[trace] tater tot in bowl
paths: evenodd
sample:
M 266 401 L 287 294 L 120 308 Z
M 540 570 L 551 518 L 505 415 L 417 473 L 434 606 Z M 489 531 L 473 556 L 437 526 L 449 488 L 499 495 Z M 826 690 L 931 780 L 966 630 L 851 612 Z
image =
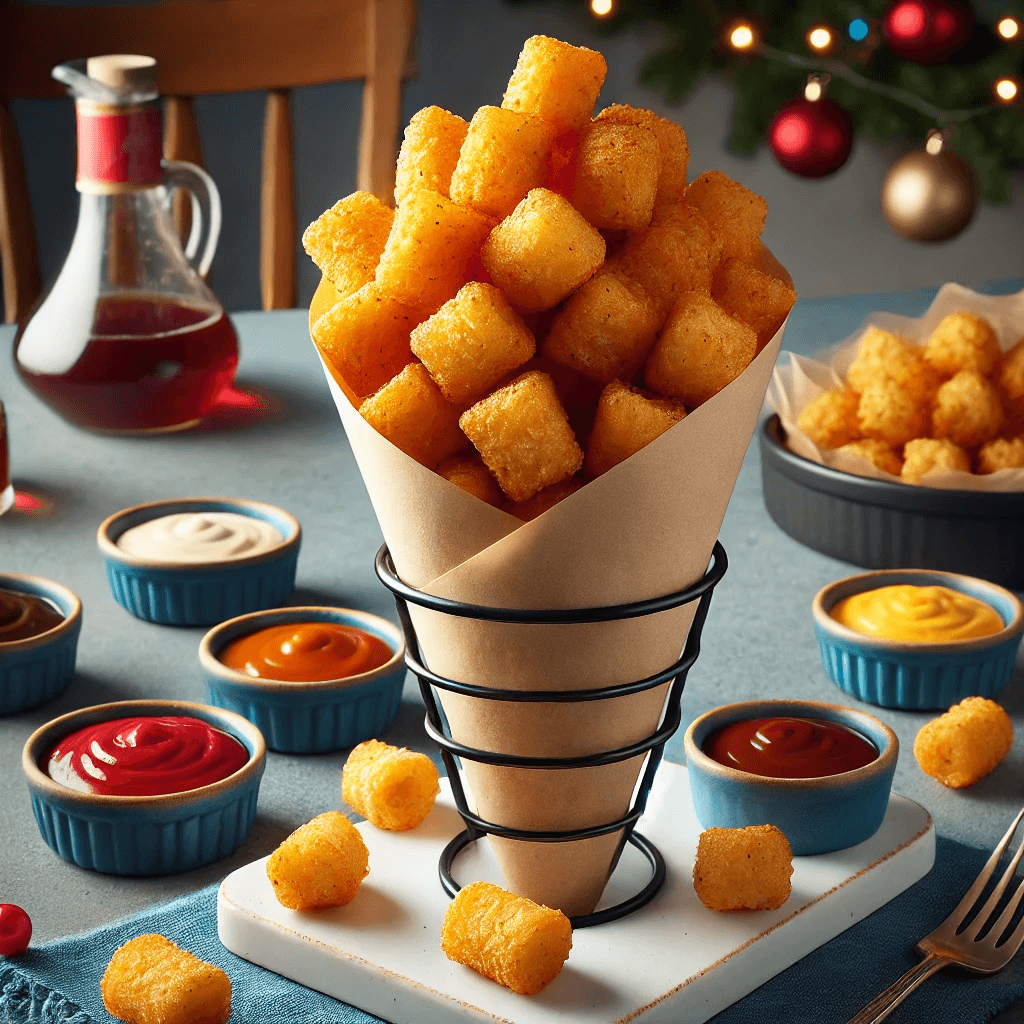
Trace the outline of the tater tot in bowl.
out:
M 683 737 L 695 813 L 703 829 L 736 829 L 770 824 L 782 832 L 794 856 L 813 855 L 843 849 L 866 840 L 878 830 L 885 815 L 899 747 L 895 733 L 875 717 L 860 710 L 820 702 L 800 700 L 755 700 L 719 707 L 695 719 Z
M 865 573 L 841 579 L 821 589 L 812 601 L 812 613 L 823 664 L 830 679 L 848 695 L 879 706 L 912 710 L 946 708 L 968 696 L 995 697 L 1009 681 L 1024 628 L 1024 606 L 1012 592 L 993 583 L 960 574 L 924 569 L 896 569 Z
M 994 437 L 1003 423 L 1004 415 L 998 392 L 988 380 L 975 372 L 966 370 L 958 373 L 938 388 L 932 406 L 932 433 L 935 438 L 946 438 L 965 449 L 976 447 Z

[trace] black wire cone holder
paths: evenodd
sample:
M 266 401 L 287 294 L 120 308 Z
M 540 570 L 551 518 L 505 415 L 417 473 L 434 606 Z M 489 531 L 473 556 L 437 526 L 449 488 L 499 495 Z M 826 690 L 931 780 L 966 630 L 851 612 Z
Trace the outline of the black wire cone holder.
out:
M 423 593 L 399 578 L 386 545 L 381 546 L 375 560 L 376 575 L 394 596 L 406 643 L 405 665 L 417 676 L 426 711 L 425 730 L 440 747 L 456 806 L 467 828 L 448 843 L 439 859 L 439 876 L 443 889 L 452 897 L 461 889 L 452 874 L 453 863 L 462 850 L 486 834 L 517 841 L 556 843 L 588 839 L 623 831 L 609 874 L 609 878 L 627 841 L 647 859 L 653 873 L 644 888 L 626 900 L 592 913 L 570 918 L 573 928 L 586 927 L 619 919 L 645 906 L 661 888 L 667 874 L 664 859 L 657 847 L 634 828 L 645 810 L 650 790 L 666 744 L 681 722 L 681 698 L 687 674 L 700 653 L 700 639 L 713 591 L 728 567 L 725 548 L 716 540 L 710 566 L 700 580 L 681 590 L 651 599 L 618 605 L 559 610 L 522 610 L 473 605 Z M 600 688 L 570 691 L 496 689 L 457 681 L 435 674 L 424 664 L 407 604 L 458 617 L 523 624 L 583 624 L 646 616 L 694 602 L 699 601 L 681 656 L 671 667 L 641 680 Z M 450 737 L 434 694 L 434 688 L 480 699 L 514 703 L 570 703 L 613 699 L 649 690 L 668 682 L 672 682 L 662 719 L 654 734 L 626 746 L 581 757 L 545 758 L 510 755 L 473 748 Z M 609 823 L 568 831 L 531 831 L 512 828 L 484 820 L 470 810 L 455 757 L 490 765 L 526 769 L 561 769 L 598 767 L 617 763 L 650 752 L 632 807 L 625 816 Z

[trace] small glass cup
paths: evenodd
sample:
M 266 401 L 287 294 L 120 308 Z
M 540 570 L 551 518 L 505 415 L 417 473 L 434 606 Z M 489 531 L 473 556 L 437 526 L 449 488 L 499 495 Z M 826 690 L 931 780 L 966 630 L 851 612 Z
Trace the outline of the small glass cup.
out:
M 0 516 L 14 505 L 15 492 L 11 482 L 6 419 L 3 404 L 0 401 Z

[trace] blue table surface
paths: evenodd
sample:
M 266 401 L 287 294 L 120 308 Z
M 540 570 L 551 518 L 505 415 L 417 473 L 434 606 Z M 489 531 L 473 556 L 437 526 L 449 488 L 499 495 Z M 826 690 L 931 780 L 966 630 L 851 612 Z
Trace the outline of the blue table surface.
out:
M 55 578 L 82 597 L 84 617 L 76 680 L 65 694 L 41 708 L 0 719 L 0 763 L 6 764 L 10 783 L 0 788 L 0 900 L 29 908 L 38 942 L 83 931 L 215 882 L 236 867 L 267 854 L 294 828 L 323 810 L 340 807 L 339 779 L 345 753 L 307 757 L 271 754 L 260 793 L 258 819 L 246 843 L 228 859 L 186 875 L 126 880 L 87 872 L 61 861 L 45 846 L 37 830 L 19 768 L 21 748 L 31 731 L 60 713 L 96 703 L 152 696 L 204 700 L 196 652 L 203 629 L 167 629 L 134 620 L 111 598 L 95 542 L 96 527 L 108 514 L 133 504 L 167 497 L 216 494 L 263 499 L 290 510 L 304 526 L 295 603 L 335 604 L 376 612 L 397 621 L 393 604 L 373 574 L 372 561 L 382 538 L 310 341 L 304 310 L 234 314 L 242 351 L 237 383 L 271 398 L 273 414 L 244 425 L 218 421 L 188 433 L 146 439 L 89 435 L 67 425 L 29 392 L 10 368 L 0 378 L 0 394 L 7 411 L 15 488 L 46 500 L 48 514 L 13 511 L 0 519 L 1 568 Z M 689 675 L 683 705 L 688 718 L 713 705 L 764 696 L 803 698 L 852 703 L 828 681 L 821 666 L 810 618 L 810 600 L 821 586 L 854 570 L 804 547 L 783 534 L 765 513 L 757 443 L 748 450 L 721 533 L 731 565 L 713 600 L 699 660 Z M 946 790 L 920 771 L 910 753 L 915 733 L 933 715 L 871 709 L 897 731 L 902 749 L 893 789 L 927 807 L 940 835 L 981 848 L 993 846 L 1021 805 L 1024 744 L 1019 738 L 1000 768 L 967 791 Z M 792 312 L 783 348 L 809 354 L 850 334 L 876 309 L 920 316 L 935 290 L 800 300 Z M 419 696 L 408 680 L 399 717 L 384 740 L 428 751 Z M 1001 699 L 1020 734 L 1024 719 L 1020 663 Z M 986 292 L 1008 293 L 1021 289 L 1020 280 L 985 285 Z M 668 758 L 683 761 L 679 737 L 668 747 Z M 0 343 L 11 344 L 14 328 L 0 328 Z M 1024 1020 L 1012 1010 L 1000 1020 Z

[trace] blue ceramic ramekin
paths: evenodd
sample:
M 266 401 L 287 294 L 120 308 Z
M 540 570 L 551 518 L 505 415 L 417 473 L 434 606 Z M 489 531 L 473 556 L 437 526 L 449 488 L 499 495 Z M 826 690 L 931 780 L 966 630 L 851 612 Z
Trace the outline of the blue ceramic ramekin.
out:
M 34 814 L 44 841 L 61 857 L 81 867 L 109 874 L 134 876 L 176 873 L 200 867 L 230 854 L 247 836 L 255 819 L 259 786 L 266 762 L 266 746 L 258 728 L 234 713 L 186 701 L 147 700 L 118 702 L 80 709 L 49 722 L 30 735 L 23 750 L 22 767 L 29 786 Z M 198 718 L 237 738 L 250 754 L 247 764 L 225 780 L 187 792 L 156 796 L 115 796 L 81 793 L 54 782 L 45 771 L 44 760 L 61 739 L 78 730 L 101 721 L 136 716 L 184 715 Z
M 115 600 L 136 617 L 159 624 L 187 626 L 210 625 L 245 613 L 282 604 L 293 592 L 301 535 L 300 525 L 292 515 L 273 505 L 241 499 L 204 497 L 157 501 L 128 508 L 109 517 L 98 528 L 97 543 L 106 560 L 107 577 Z M 129 554 L 117 547 L 117 538 L 128 529 L 149 520 L 174 513 L 214 511 L 242 514 L 271 523 L 284 535 L 283 543 L 269 552 L 211 563 L 174 565 L 150 561 Z
M 406 672 L 404 663 L 405 643 L 400 629 L 387 620 L 373 614 L 335 607 L 291 607 L 251 613 L 222 623 L 208 632 L 200 643 L 199 656 L 210 704 L 237 712 L 259 727 L 270 750 L 292 753 L 319 753 L 347 748 L 370 738 L 379 738 L 397 716 Z M 273 625 L 314 621 L 335 622 L 364 629 L 381 639 L 395 653 L 385 665 L 371 671 L 343 679 L 313 682 L 288 682 L 253 677 L 224 665 L 216 656 L 233 640 Z
M 688 773 L 695 812 L 702 827 L 738 828 L 753 825 L 773 824 L 786 835 L 794 855 L 815 855 L 847 848 L 869 839 L 882 824 L 887 808 L 899 750 L 898 738 L 890 728 L 867 712 L 820 702 L 797 700 L 759 700 L 726 705 L 698 717 L 687 730 L 684 737 Z M 851 728 L 869 740 L 880 751 L 876 760 L 861 768 L 835 775 L 806 779 L 781 779 L 758 776 L 718 763 L 702 751 L 703 742 L 714 731 L 738 720 L 779 717 L 798 717 L 824 720 Z
M 995 697 L 1006 685 L 1014 669 L 1016 653 L 1024 631 L 1024 607 L 1011 591 L 980 579 L 936 570 L 899 569 L 870 572 L 841 579 L 823 588 L 813 600 L 812 611 L 822 660 L 829 678 L 848 695 L 879 706 L 909 710 L 946 709 L 970 696 Z M 900 584 L 949 587 L 991 605 L 1002 618 L 1006 628 L 995 634 L 977 639 L 940 643 L 900 642 L 863 635 L 839 624 L 829 612 L 843 598 L 875 588 Z
M 40 705 L 62 693 L 74 679 L 77 645 L 82 623 L 82 605 L 78 597 L 69 589 L 44 578 L 13 573 L 2 573 L 0 577 L 0 589 L 20 592 L 47 599 L 58 607 L 65 617 L 61 623 L 42 634 L 20 640 L 0 642 L 0 714 L 10 714 Z

